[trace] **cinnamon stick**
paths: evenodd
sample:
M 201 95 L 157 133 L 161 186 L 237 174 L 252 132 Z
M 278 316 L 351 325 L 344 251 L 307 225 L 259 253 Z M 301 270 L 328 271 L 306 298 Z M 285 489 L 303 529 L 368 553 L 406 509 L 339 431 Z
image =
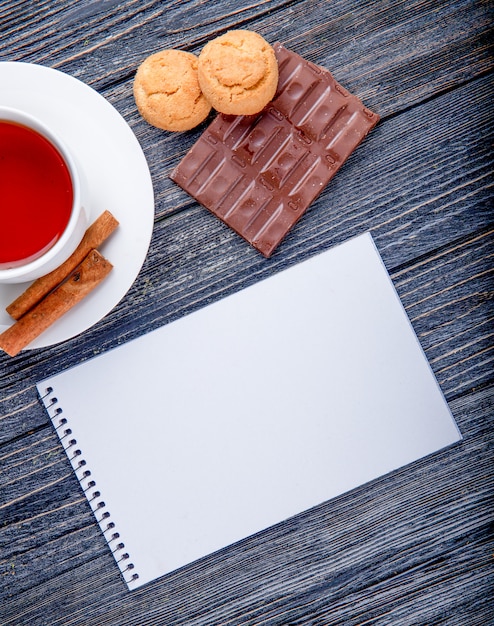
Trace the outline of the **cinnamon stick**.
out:
M 99 247 L 117 227 L 119 223 L 109 211 L 104 211 L 86 231 L 78 247 L 70 257 L 56 269 L 34 281 L 17 299 L 7 306 L 6 310 L 14 319 L 18 320 L 55 288 L 80 264 L 90 251 Z
M 19 352 L 82 299 L 91 291 L 106 277 L 113 267 L 97 250 L 91 250 L 76 269 L 57 287 L 22 317 L 0 335 L 0 348 L 11 356 L 15 356 Z

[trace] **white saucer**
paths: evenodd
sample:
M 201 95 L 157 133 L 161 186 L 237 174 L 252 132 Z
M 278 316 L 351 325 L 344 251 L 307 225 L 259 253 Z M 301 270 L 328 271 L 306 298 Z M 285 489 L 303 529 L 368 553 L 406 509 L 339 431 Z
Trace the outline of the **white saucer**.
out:
M 149 247 L 154 221 L 154 197 L 151 177 L 147 163 L 139 143 L 125 120 L 107 100 L 87 85 L 60 71 L 38 65 L 16 62 L 0 62 L 0 104 L 20 108 L 52 126 L 64 139 L 84 169 L 91 195 L 90 222 L 94 221 L 104 210 L 109 210 L 120 223 L 119 227 L 101 247 L 100 252 L 115 266 L 108 277 L 88 296 L 29 345 L 29 349 L 48 346 L 71 338 L 92 326 L 113 309 L 130 288 L 141 268 Z M 4 308 L 27 287 L 29 283 L 18 285 L 0 285 L 0 333 L 14 322 Z

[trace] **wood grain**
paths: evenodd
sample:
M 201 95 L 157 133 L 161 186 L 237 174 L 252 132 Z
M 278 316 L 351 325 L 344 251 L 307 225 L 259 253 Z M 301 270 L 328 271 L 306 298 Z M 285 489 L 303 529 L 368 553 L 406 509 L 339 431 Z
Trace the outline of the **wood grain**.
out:
M 65 343 L 0 359 L 0 623 L 5 626 L 42 625 L 288 625 L 440 625 L 476 626 L 492 622 L 493 534 L 493 309 L 492 114 L 491 6 L 486 0 L 334 1 L 297 0 L 231 1 L 227 2 L 136 0 L 73 3 L 51 0 L 35 3 L 0 0 L 0 61 L 25 61 L 58 68 L 93 86 L 115 106 L 136 134 L 150 166 L 156 197 L 156 221 L 150 249 L 139 277 L 119 305 L 93 328 Z M 370 230 L 465 439 L 461 443 L 373 482 L 132 592 L 128 593 L 36 393 L 35 382 L 176 319 L 366 230 Z M 176 47 L 197 53 L 209 39 L 233 27 L 255 29 L 270 42 L 278 41 L 333 72 L 335 78 L 381 115 L 381 123 L 346 164 L 268 262 L 169 181 L 168 175 L 205 127 L 183 134 L 165 133 L 146 124 L 138 114 L 131 95 L 134 72 L 142 58 L 162 47 Z

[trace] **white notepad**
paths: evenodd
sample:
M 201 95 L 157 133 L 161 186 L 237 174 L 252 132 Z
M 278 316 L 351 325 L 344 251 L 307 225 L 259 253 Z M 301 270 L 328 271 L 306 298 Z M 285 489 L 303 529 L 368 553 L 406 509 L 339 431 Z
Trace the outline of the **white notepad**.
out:
M 461 436 L 369 233 L 344 243 L 150 333 L 38 384 L 38 389 L 130 590 L 150 581 L 459 440 Z

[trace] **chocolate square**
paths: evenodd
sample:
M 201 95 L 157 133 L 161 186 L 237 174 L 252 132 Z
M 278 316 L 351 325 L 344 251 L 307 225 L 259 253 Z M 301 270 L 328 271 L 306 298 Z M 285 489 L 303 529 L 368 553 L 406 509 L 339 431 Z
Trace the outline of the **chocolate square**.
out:
M 218 115 L 171 174 L 170 178 L 268 258 L 287 233 L 317 197 L 349 156 L 379 121 L 379 116 L 365 107 L 360 99 L 346 91 L 327 70 L 312 63 L 278 43 L 273 46 L 279 65 L 278 89 L 273 100 L 260 114 L 253 116 L 238 116 Z

